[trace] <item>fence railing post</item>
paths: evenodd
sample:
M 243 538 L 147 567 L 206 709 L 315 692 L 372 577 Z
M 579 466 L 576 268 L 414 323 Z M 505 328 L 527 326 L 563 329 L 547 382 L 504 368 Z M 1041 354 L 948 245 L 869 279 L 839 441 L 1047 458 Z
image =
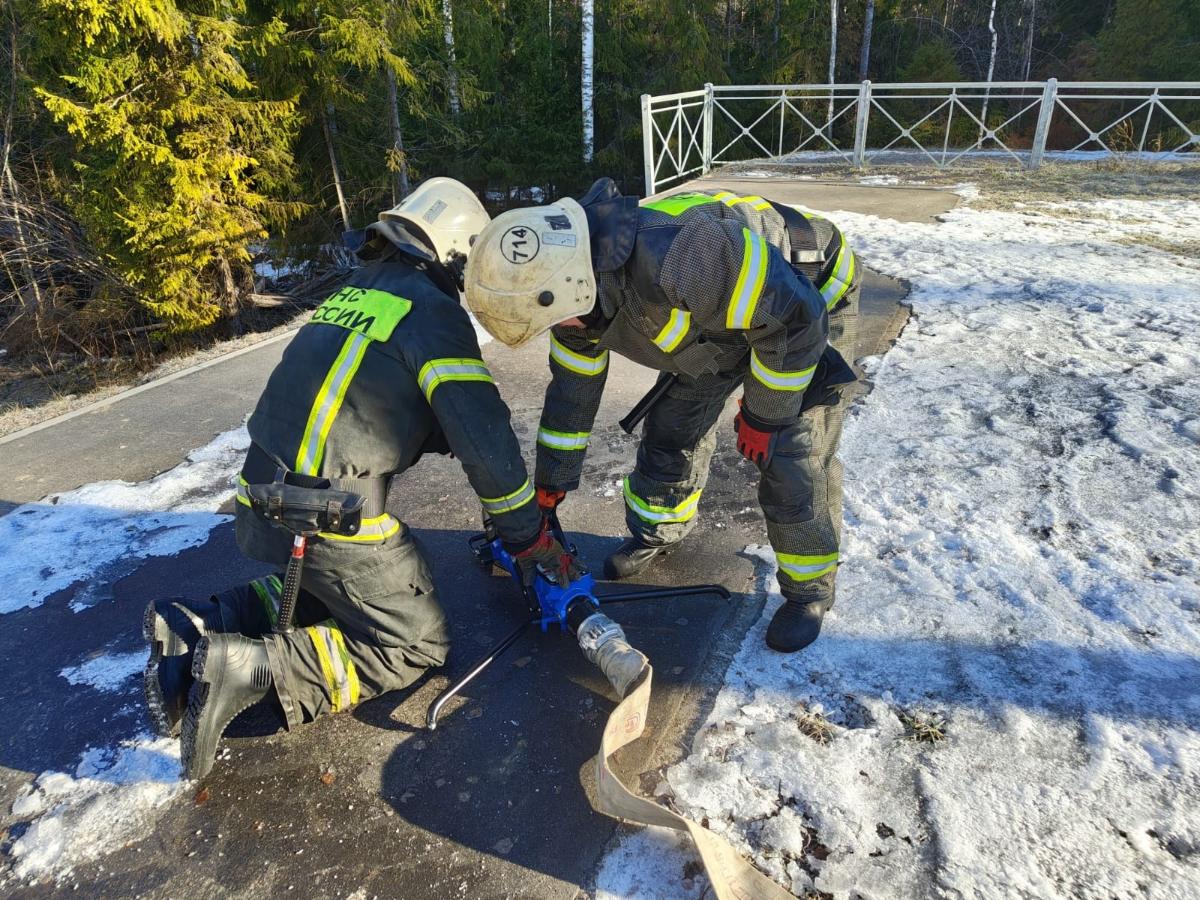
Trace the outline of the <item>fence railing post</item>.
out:
M 707 174 L 711 171 L 713 164 L 713 153 L 712 149 L 713 137 L 714 89 L 713 83 L 706 83 L 704 87 L 703 120 L 703 127 L 702 174 Z
M 865 164 L 865 154 L 871 97 L 871 80 L 865 80 L 860 84 L 856 112 L 855 134 L 853 156 L 853 165 L 858 168 L 863 168 Z
M 655 193 L 655 162 L 653 132 L 653 122 L 651 108 L 651 94 L 641 94 L 641 109 L 643 144 L 644 172 L 644 190 L 647 197 Z
M 1041 165 L 1045 151 L 1050 123 L 1052 119 L 1056 104 L 1058 82 L 1056 78 L 1050 78 L 1044 85 L 1035 133 L 1029 159 L 1029 169 L 1036 169 Z

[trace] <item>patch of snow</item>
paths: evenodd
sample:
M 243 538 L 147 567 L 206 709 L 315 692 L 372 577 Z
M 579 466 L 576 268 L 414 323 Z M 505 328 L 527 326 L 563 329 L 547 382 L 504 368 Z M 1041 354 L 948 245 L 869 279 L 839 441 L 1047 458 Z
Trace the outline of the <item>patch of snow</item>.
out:
M 290 259 L 282 260 L 275 260 L 267 258 L 254 263 L 253 269 L 256 276 L 270 280 L 274 280 L 296 274 L 303 274 L 307 269 L 306 263 Z
M 46 771 L 13 803 L 12 814 L 23 819 L 39 816 L 11 846 L 17 877 L 33 880 L 52 875 L 63 878 L 74 866 L 100 857 L 148 834 L 163 807 L 181 792 L 179 740 L 142 735 L 112 748 L 91 748 L 83 754 L 74 774 Z
M 0 520 L 0 581 L 6 588 L 0 595 L 0 615 L 41 605 L 50 595 L 80 582 L 104 582 L 98 575 L 123 561 L 173 555 L 204 543 L 213 529 L 230 518 L 212 511 L 233 495 L 234 482 L 250 440 L 243 426 L 220 435 L 209 444 L 191 453 L 183 463 L 151 479 L 135 484 L 119 481 L 99 482 L 15 508 Z M 71 602 L 77 612 L 95 601 L 87 588 Z
M 953 187 L 952 192 L 968 203 L 975 201 L 980 197 L 981 193 L 979 187 L 974 183 L 963 183 Z
M 128 653 L 104 653 L 93 657 L 75 666 L 62 669 L 59 674 L 72 685 L 87 685 L 99 691 L 114 693 L 124 689 L 128 680 L 141 673 L 146 664 L 147 655 L 145 649 Z
M 710 884 L 689 846 L 690 839 L 679 831 L 649 825 L 626 835 L 604 858 L 597 879 L 596 900 L 623 900 L 628 897 L 643 900 L 701 900 L 710 892 Z
M 936 224 L 906 223 L 843 212 L 832 215 L 867 266 L 912 281 L 915 317 L 894 349 L 874 365 L 874 390 L 848 419 L 843 445 L 846 497 L 838 603 L 817 643 L 796 655 L 779 655 L 764 647 L 766 625 L 780 602 L 771 550 L 753 546 L 769 598 L 763 618 L 749 632 L 688 758 L 666 772 L 666 790 L 674 806 L 724 836 L 788 889 L 851 897 L 1200 897 L 1200 602 L 1200 307 L 1197 259 L 1124 243 L 1138 235 L 1200 234 L 1200 203 L 1100 201 L 1072 206 L 1074 219 L 957 207 Z M 658 897 L 659 881 L 696 865 L 689 852 L 640 833 L 623 842 L 601 869 L 598 888 L 610 897 Z M 915 739 L 919 722 L 936 722 L 945 740 L 929 743 Z
M 806 174 L 793 174 L 784 169 L 776 170 L 749 170 L 747 171 L 737 170 L 731 173 L 731 177 L 742 178 L 785 178 L 790 181 L 796 180 L 807 181 L 815 180 L 817 176 Z
M 859 184 L 871 186 L 921 185 L 927 184 L 927 181 L 921 180 L 902 178 L 896 175 L 871 175 L 858 178 Z

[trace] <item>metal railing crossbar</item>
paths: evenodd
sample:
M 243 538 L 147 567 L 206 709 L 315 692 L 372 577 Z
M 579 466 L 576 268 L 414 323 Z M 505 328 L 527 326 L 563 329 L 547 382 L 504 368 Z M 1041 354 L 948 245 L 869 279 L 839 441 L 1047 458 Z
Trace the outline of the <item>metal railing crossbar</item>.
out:
M 1167 107 L 1162 102 L 1161 98 L 1156 95 L 1154 105 L 1175 122 L 1184 133 L 1188 135 L 1188 138 L 1171 152 L 1177 152 L 1183 148 L 1194 144 L 1200 147 L 1200 133 L 1196 133 L 1192 132 L 1190 127 L 1184 123 Z M 1153 109 L 1148 113 L 1146 130 L 1148 130 L 1150 119 L 1153 114 Z M 1144 132 L 1142 140 L 1143 146 L 1146 136 Z
M 980 119 L 976 116 L 960 102 L 959 104 L 964 110 L 981 128 L 981 133 L 974 143 L 953 156 L 948 160 L 944 160 L 944 165 L 948 165 L 974 149 L 983 149 L 983 143 L 987 140 L 992 140 L 1015 160 L 1021 164 L 1025 161 L 997 136 L 1000 131 L 1031 109 L 1040 104 L 1040 98 L 1034 101 L 993 129 L 987 128 Z
M 909 140 L 914 146 L 928 157 L 937 166 L 938 162 L 923 145 L 912 136 L 911 131 L 922 124 L 944 106 L 952 104 L 954 98 L 948 98 L 945 102 L 922 118 L 910 128 L 906 128 L 902 125 L 872 95 L 871 102 L 898 130 L 899 134 L 890 142 L 873 155 L 884 152 L 889 149 L 897 142 L 903 138 Z
M 734 125 L 741 130 L 739 135 L 734 138 L 713 156 L 714 161 L 720 157 L 725 151 L 744 136 L 748 137 L 756 143 L 768 157 L 772 154 L 752 133 L 753 129 L 780 105 L 780 101 L 776 101 L 749 126 L 743 126 L 739 120 L 734 116 L 718 101 L 714 97 L 713 105 L 721 110 Z
M 796 153 L 818 136 L 836 152 L 849 159 L 849 155 L 839 148 L 828 136 L 825 132 L 850 109 L 855 108 L 857 104 L 857 99 L 853 100 L 832 116 L 818 128 L 803 112 L 794 106 L 789 99 L 785 101 L 787 106 L 808 126 L 812 133 L 789 153 Z
M 678 158 L 671 149 L 671 141 L 668 136 L 664 135 L 657 121 L 651 116 L 651 122 L 662 143 L 662 151 L 655 160 L 654 173 L 656 177 L 664 159 L 669 157 L 677 170 L 682 171 L 693 147 L 701 157 L 701 169 L 703 165 L 703 151 L 698 142 L 697 138 L 704 124 L 703 117 L 697 117 L 694 126 L 683 113 L 683 107 L 679 106 L 673 109 L 674 113 L 671 124 L 668 128 L 668 134 L 676 134 L 677 145 L 682 149 Z M 683 128 L 686 121 L 688 128 L 688 145 L 683 148 Z M 673 108 L 668 108 L 656 112 L 666 112 Z

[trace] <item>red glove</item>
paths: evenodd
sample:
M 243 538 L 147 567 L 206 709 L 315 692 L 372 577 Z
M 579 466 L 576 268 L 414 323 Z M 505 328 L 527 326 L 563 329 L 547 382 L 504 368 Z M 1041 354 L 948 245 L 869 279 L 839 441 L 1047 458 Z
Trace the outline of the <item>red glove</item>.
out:
M 543 529 L 533 544 L 514 555 L 522 573 L 525 585 L 532 585 L 539 568 L 559 586 L 567 586 L 580 575 L 580 568 L 575 559 L 547 530 Z
M 545 513 L 555 510 L 563 501 L 567 495 L 565 490 L 553 489 L 539 486 L 536 490 L 536 502 L 540 509 Z
M 737 447 L 740 453 L 747 459 L 757 464 L 765 464 L 770 454 L 770 444 L 773 436 L 771 432 L 761 431 L 755 428 L 747 422 L 742 412 L 740 411 L 735 417 L 734 423 L 737 433 Z

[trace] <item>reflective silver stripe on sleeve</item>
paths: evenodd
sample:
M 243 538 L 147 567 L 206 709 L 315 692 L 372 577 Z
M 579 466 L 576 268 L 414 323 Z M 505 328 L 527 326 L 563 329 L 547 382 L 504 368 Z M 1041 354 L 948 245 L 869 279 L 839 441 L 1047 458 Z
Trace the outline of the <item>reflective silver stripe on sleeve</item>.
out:
M 511 512 L 523 506 L 534 498 L 535 490 L 528 478 L 523 485 L 516 491 L 504 496 L 495 498 L 479 498 L 485 510 L 490 513 L 499 514 Z
M 782 372 L 773 370 L 763 364 L 759 359 L 756 352 L 752 349 L 750 370 L 754 378 L 771 389 L 783 391 L 802 391 L 809 385 L 815 372 L 816 364 L 804 370 L 790 372 Z
M 540 426 L 537 437 L 537 443 L 553 449 L 566 450 L 583 450 L 587 448 L 591 432 L 559 432 Z

